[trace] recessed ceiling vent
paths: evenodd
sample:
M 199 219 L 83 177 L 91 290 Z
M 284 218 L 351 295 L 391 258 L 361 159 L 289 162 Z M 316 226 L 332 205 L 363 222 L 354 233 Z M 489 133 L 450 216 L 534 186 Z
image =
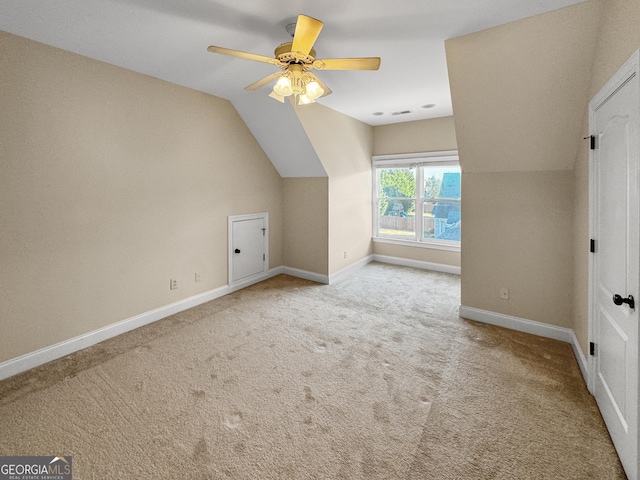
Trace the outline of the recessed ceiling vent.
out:
M 403 111 L 394 112 L 391 114 L 395 116 L 398 115 L 402 115 L 409 114 L 412 112 L 409 110 L 405 110 Z

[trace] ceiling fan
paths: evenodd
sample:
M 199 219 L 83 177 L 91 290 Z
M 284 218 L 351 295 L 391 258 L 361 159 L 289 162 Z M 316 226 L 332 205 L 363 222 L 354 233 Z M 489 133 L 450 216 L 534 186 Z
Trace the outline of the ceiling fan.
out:
M 315 75 L 309 70 L 377 70 L 380 65 L 380 57 L 324 59 L 316 59 L 316 53 L 313 46 L 323 26 L 322 22 L 300 13 L 296 23 L 287 26 L 287 31 L 293 35 L 293 41 L 281 44 L 275 49 L 274 58 L 216 46 L 209 46 L 207 51 L 271 64 L 279 67 L 282 71 L 274 73 L 247 86 L 245 90 L 256 90 L 277 79 L 277 82 L 269 96 L 283 103 L 285 97 L 294 95 L 300 105 L 314 102 L 318 98 L 329 95 L 332 91 Z

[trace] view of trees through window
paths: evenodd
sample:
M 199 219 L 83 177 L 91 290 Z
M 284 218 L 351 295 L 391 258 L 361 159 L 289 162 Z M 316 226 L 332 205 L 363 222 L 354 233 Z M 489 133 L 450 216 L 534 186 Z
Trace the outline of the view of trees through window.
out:
M 406 216 L 410 213 L 414 212 L 415 208 L 416 175 L 415 169 L 409 168 L 400 168 L 396 169 L 380 169 L 380 211 L 382 215 Z
M 377 168 L 378 214 L 378 236 L 420 240 L 424 241 L 433 240 L 460 241 L 461 218 L 460 213 L 460 166 L 431 166 L 427 165 L 414 167 L 388 168 Z

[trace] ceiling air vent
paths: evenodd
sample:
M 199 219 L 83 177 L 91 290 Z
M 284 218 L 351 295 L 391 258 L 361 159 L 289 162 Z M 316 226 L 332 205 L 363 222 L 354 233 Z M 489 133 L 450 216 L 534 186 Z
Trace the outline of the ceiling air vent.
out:
M 403 115 L 411 113 L 411 111 L 409 110 L 405 110 L 403 111 L 394 112 L 391 114 L 395 116 L 398 115 Z

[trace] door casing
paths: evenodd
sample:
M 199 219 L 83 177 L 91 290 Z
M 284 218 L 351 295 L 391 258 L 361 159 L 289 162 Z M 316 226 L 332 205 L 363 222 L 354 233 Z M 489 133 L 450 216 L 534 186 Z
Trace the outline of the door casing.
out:
M 621 89 L 630 82 L 635 82 L 640 86 L 640 54 L 637 50 L 620 70 L 613 76 L 589 104 L 589 118 L 590 130 L 596 137 L 596 148 L 599 148 L 596 128 L 596 114 L 599 108 Z M 597 310 L 599 306 L 597 292 L 598 285 L 596 274 L 594 254 L 591 254 L 589 260 L 589 341 L 595 344 L 595 356 L 588 356 L 588 388 L 594 396 L 596 393 L 598 342 Z M 598 240 L 596 230 L 598 220 L 596 209 L 599 200 L 596 181 L 596 150 L 591 150 L 589 161 L 589 224 L 590 238 L 595 239 L 596 255 L 598 250 Z M 630 478 L 634 478 L 638 471 L 638 449 L 640 443 L 636 438 L 635 463 L 627 473 L 631 474 Z M 636 190 L 629 196 L 637 199 L 640 188 L 639 179 L 635 178 L 629 183 L 631 188 Z M 639 269 L 637 265 L 640 255 L 640 251 L 630 252 L 630 260 L 636 262 L 633 271 L 638 273 Z M 640 372 L 638 356 L 631 367 L 638 386 L 638 372 Z M 622 294 L 632 293 L 638 301 L 635 309 L 640 309 L 640 292 L 624 292 Z M 632 106 L 640 113 L 640 98 L 636 98 L 637 105 Z M 640 128 L 637 132 L 630 133 L 640 140 Z M 638 337 L 631 348 L 638 350 Z M 638 432 L 637 417 L 632 431 Z M 640 158 L 634 158 L 629 161 L 640 163 Z M 635 285 L 640 284 L 640 278 L 635 278 Z

